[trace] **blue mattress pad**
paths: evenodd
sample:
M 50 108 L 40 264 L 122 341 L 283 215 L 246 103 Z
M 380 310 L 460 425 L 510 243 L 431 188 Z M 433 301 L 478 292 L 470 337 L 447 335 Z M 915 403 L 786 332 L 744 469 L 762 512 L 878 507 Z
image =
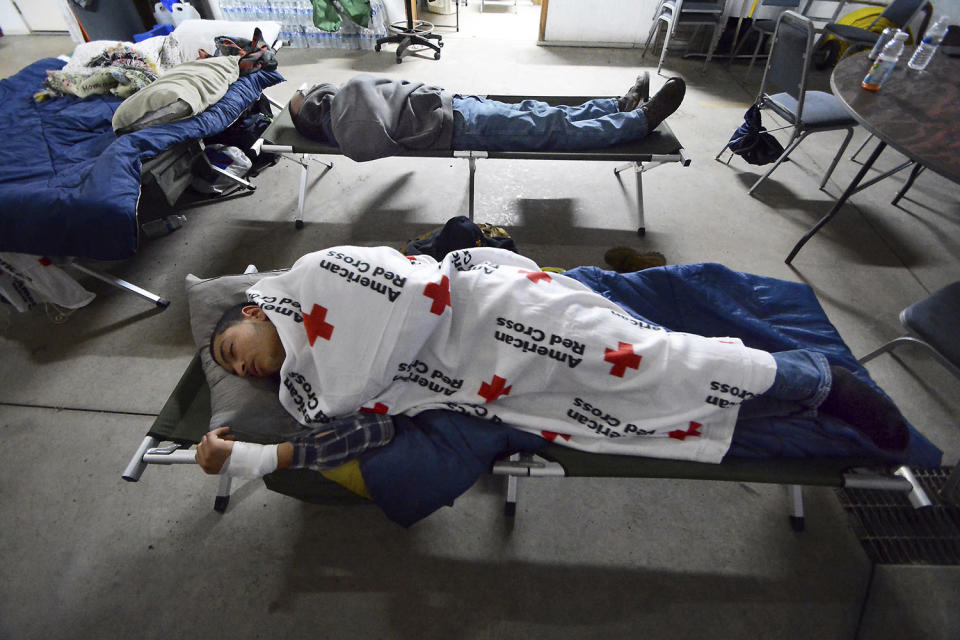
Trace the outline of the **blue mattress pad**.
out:
M 636 318 L 673 330 L 712 336 L 739 336 L 748 346 L 773 352 L 808 348 L 825 354 L 831 364 L 844 366 L 882 393 L 858 362 L 824 312 L 812 289 L 805 284 L 734 271 L 715 263 L 664 266 L 624 275 L 594 267 L 579 267 L 565 273 L 618 304 Z M 364 453 L 360 459 L 361 472 L 372 498 L 392 521 L 408 527 L 443 506 L 450 505 L 484 473 L 488 472 L 496 458 L 518 451 L 536 452 L 547 444 L 541 437 L 472 416 L 448 411 L 428 411 L 412 417 L 394 416 L 396 435 L 390 445 Z M 905 464 L 920 468 L 940 466 L 942 452 L 911 426 L 910 442 L 905 452 L 884 451 L 842 421 L 823 415 L 812 418 L 742 420 L 738 422 L 726 459 L 852 459 L 872 461 L 878 465 Z
M 226 129 L 266 88 L 285 80 L 278 72 L 259 71 L 234 81 L 222 99 L 197 116 L 119 136 L 114 135 L 111 118 L 122 100 L 114 96 L 97 95 L 82 99 L 68 95 L 36 103 L 32 95 L 42 89 L 47 70 L 61 69 L 66 63 L 54 57 L 36 61 L 0 83 L 0 138 L 5 143 L 0 146 L 0 251 L 109 260 L 128 258 L 137 251 L 137 216 L 142 162 L 179 143 L 206 137 Z

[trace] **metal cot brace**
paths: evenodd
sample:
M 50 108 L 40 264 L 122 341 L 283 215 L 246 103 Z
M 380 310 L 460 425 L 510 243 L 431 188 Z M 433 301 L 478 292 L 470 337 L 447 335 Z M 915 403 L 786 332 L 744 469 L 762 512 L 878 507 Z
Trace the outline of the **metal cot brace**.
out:
M 618 179 L 623 171 L 631 170 L 635 173 L 637 201 L 638 234 L 642 236 L 645 232 L 642 174 L 664 163 L 678 163 L 685 167 L 690 165 L 692 159 L 666 123 L 661 123 L 659 127 L 644 138 L 635 142 L 601 149 L 570 152 L 552 151 L 462 151 L 448 150 L 406 151 L 397 155 L 405 157 L 440 158 L 465 158 L 469 166 L 468 193 L 469 208 L 468 217 L 473 221 L 475 213 L 475 184 L 476 162 L 480 159 L 603 161 L 624 163 L 613 170 Z M 295 225 L 298 229 L 303 227 L 303 214 L 310 157 L 316 155 L 342 155 L 339 148 L 312 141 L 300 135 L 294 127 L 288 110 L 284 108 L 254 147 L 255 151 L 274 153 L 300 165 L 301 174 Z M 572 105 L 581 104 L 593 98 L 580 96 L 542 96 L 538 97 L 499 95 L 491 95 L 485 97 L 503 102 L 514 103 L 526 100 L 537 100 L 556 105 L 567 104 Z M 316 160 L 325 166 L 324 174 L 334 166 L 331 162 Z
M 670 478 L 778 484 L 787 487 L 790 503 L 790 524 L 797 532 L 804 528 L 802 486 L 826 486 L 904 492 L 916 508 L 930 506 L 930 500 L 907 466 L 894 470 L 876 469 L 874 461 L 857 459 L 728 459 L 720 464 L 715 464 L 604 454 L 594 454 L 550 444 L 536 455 L 517 454 L 496 462 L 490 471 L 494 475 L 508 476 L 505 512 L 510 517 L 516 510 L 519 477 L 560 477 Z M 123 472 L 123 479 L 137 482 L 150 465 L 196 465 L 194 446 L 208 430 L 211 411 L 209 392 L 198 354 L 191 362 Z M 328 503 L 343 503 L 346 490 L 314 473 L 316 481 L 304 489 L 313 502 L 318 496 L 326 497 Z M 231 478 L 221 474 L 213 509 L 224 512 L 229 504 Z

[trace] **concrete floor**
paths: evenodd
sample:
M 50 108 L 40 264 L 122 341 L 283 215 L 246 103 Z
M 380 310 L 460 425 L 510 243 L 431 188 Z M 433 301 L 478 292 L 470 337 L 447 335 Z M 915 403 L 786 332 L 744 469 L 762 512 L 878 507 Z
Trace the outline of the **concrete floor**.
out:
M 98 298 L 58 325 L 43 314 L 0 309 L 0 439 L 0 559 L 0 638 L 202 637 L 463 638 L 957 638 L 960 573 L 953 567 L 871 567 L 831 489 L 806 489 L 807 531 L 795 534 L 787 525 L 785 492 L 776 486 L 687 481 L 531 480 L 521 483 L 517 517 L 511 524 L 501 514 L 502 479 L 485 478 L 449 508 L 404 531 L 371 507 L 317 507 L 269 492 L 258 482 L 238 486 L 226 515 L 211 511 L 216 482 L 192 467 L 151 468 L 136 485 L 121 481 L 122 469 L 195 351 L 189 334 L 183 276 L 237 273 L 251 262 L 263 269 L 286 266 L 307 251 L 342 243 L 396 246 L 466 211 L 467 165 L 463 161 L 391 159 L 360 165 L 337 157 L 335 169 L 311 185 L 305 229 L 293 229 L 298 170 L 285 162 L 260 175 L 254 196 L 189 210 L 185 228 L 143 245 L 134 259 L 97 266 L 172 300 L 166 311 L 90 278 L 81 280 Z M 739 270 L 808 283 L 856 355 L 899 335 L 898 313 L 902 308 L 960 276 L 960 189 L 927 171 L 898 208 L 889 204 L 904 179 L 901 175 L 861 193 L 788 266 L 782 261 L 795 241 L 823 214 L 859 166 L 844 158 L 824 193 L 815 187 L 840 142 L 840 135 L 815 134 L 751 197 L 745 193 L 759 171 L 736 158 L 729 166 L 712 160 L 736 127 L 759 86 L 760 72 L 714 63 L 702 74 L 700 62 L 670 55 L 665 72 L 686 77 L 689 96 L 669 122 L 695 159 L 690 167 L 663 166 L 646 175 L 647 235 L 637 238 L 632 180 L 619 184 L 608 163 L 478 162 L 477 219 L 506 226 L 523 252 L 546 266 L 602 265 L 604 251 L 619 244 L 663 252 L 671 263 L 717 261 Z M 490 7 L 482 16 L 473 2 L 462 13 L 462 31 L 446 35 L 442 60 L 407 58 L 398 66 L 391 53 L 282 50 L 279 68 L 288 80 L 267 93 L 284 102 L 301 82 L 335 81 L 364 71 L 425 81 L 467 93 L 618 94 L 653 60 L 634 49 L 536 47 L 538 7 Z M 953 465 L 960 456 L 958 383 L 922 353 L 904 349 L 870 363 L 870 372 Z M 0 37 L 0 78 L 45 55 L 72 52 L 70 39 L 58 36 Z M 892 152 L 880 164 L 896 165 Z

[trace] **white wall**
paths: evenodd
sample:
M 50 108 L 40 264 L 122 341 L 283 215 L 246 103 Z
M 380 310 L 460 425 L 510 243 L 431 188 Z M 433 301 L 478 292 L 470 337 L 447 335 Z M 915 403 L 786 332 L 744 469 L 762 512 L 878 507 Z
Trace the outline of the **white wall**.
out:
M 960 24 L 960 0 L 934 0 L 934 14 L 935 18 L 940 15 L 948 15 L 952 24 Z
M 0 27 L 4 34 L 28 34 L 29 30 L 10 0 L 0 0 Z
M 608 43 L 632 46 L 645 41 L 652 22 L 653 14 L 659 4 L 659 0 L 594 0 L 587 2 L 580 0 L 550 0 L 544 35 L 544 42 L 565 43 Z

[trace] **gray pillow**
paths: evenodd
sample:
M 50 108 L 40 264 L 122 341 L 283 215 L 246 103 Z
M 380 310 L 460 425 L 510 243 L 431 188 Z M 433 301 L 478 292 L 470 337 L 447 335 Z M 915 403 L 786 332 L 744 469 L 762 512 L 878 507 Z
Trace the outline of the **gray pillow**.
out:
M 281 272 L 275 271 L 201 279 L 189 273 L 186 277 L 186 287 L 193 338 L 199 349 L 203 369 L 211 394 L 211 429 L 229 425 L 233 434 L 240 440 L 262 443 L 282 442 L 306 430 L 284 410 L 279 401 L 279 378 L 242 378 L 228 373 L 213 360 L 208 347 L 211 333 L 224 311 L 231 306 L 246 300 L 245 290 L 261 279 Z

